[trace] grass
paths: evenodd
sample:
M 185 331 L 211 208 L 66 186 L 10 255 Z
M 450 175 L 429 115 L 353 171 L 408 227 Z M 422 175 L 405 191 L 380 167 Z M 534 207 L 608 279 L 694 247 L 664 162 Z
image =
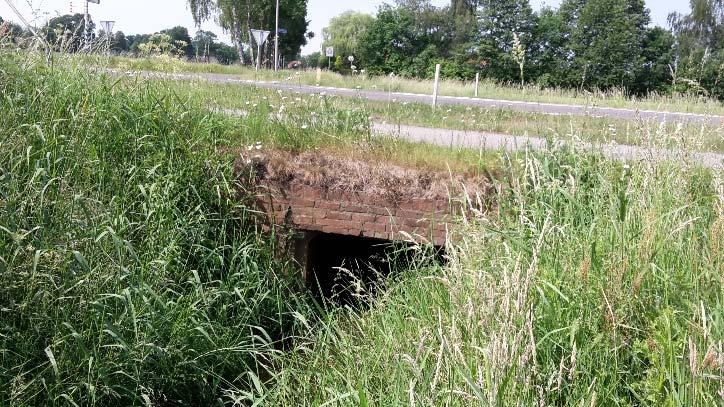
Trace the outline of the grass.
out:
M 620 164 L 570 148 L 507 155 L 417 145 L 368 138 L 368 110 L 341 99 L 213 88 L 201 83 L 152 82 L 97 76 L 78 69 L 48 68 L 32 54 L 0 52 L 0 405 L 418 405 L 705 406 L 721 404 L 724 391 L 724 282 L 721 271 L 724 249 L 724 196 L 722 171 L 706 171 L 681 162 Z M 231 167 L 238 150 L 259 141 L 266 147 L 300 151 L 318 148 L 357 158 L 460 171 L 497 170 L 495 211 L 470 213 L 461 226 L 462 240 L 448 244 L 446 264 L 432 265 L 424 258 L 392 277 L 366 308 L 318 307 L 291 277 L 297 271 L 289 259 L 279 256 L 274 237 L 258 230 Z M 233 106 L 246 112 L 237 118 L 208 110 Z M 650 133 L 675 138 L 673 130 L 644 124 Z
M 478 213 L 467 220 L 462 240 L 448 247 L 448 265 L 415 270 L 394 279 L 368 312 L 339 311 L 323 321 L 315 334 L 277 362 L 273 379 L 256 394 L 272 405 L 418 405 L 479 406 L 536 405 L 586 406 L 602 405 L 675 406 L 720 406 L 724 390 L 724 296 L 722 270 L 724 213 L 721 178 L 713 179 L 711 173 L 675 165 L 658 166 L 648 163 L 627 167 L 567 149 L 511 158 L 508 169 L 511 177 L 499 186 L 498 213 Z
M 459 106 L 447 106 L 437 109 L 418 103 L 381 102 L 332 96 L 324 97 L 241 86 L 208 83 L 201 81 L 161 81 L 178 93 L 203 100 L 210 105 L 221 108 L 241 110 L 247 112 L 261 110 L 267 114 L 278 113 L 278 109 L 284 106 L 284 114 L 291 115 L 290 124 L 294 123 L 310 125 L 316 115 L 330 108 L 343 112 L 358 121 L 357 127 L 363 127 L 367 118 L 379 122 L 439 128 L 499 133 L 513 135 L 527 135 L 553 139 L 578 140 L 599 144 L 616 143 L 630 145 L 685 149 L 693 151 L 724 151 L 724 127 L 701 124 L 660 123 L 653 120 L 642 120 L 632 121 L 603 117 L 571 116 L 555 116 L 533 113 L 517 112 L 507 109 L 490 109 Z M 427 157 L 429 162 L 442 163 L 458 160 L 449 160 L 446 153 L 439 158 Z M 405 153 L 396 155 L 403 160 L 409 155 Z M 417 163 L 426 160 L 410 160 Z
M 268 70 L 257 71 L 249 67 L 187 62 L 163 57 L 141 58 L 113 57 L 106 58 L 92 58 L 86 63 L 97 64 L 121 70 L 203 73 L 214 73 L 232 75 L 245 79 L 285 82 L 346 88 L 430 94 L 433 87 L 431 81 L 394 77 L 370 77 L 365 75 L 345 76 L 323 70 L 319 80 L 315 71 L 298 71 L 282 70 L 275 72 Z M 666 111 L 720 115 L 724 115 L 724 104 L 716 100 L 694 95 L 666 95 L 652 94 L 644 98 L 633 98 L 628 96 L 621 90 L 599 91 L 594 92 L 564 89 L 550 89 L 529 85 L 522 89 L 518 86 L 504 85 L 485 80 L 479 84 L 479 97 L 492 99 L 525 101 L 607 107 Z M 440 95 L 474 97 L 474 77 L 467 81 L 447 80 L 441 81 L 439 91 Z

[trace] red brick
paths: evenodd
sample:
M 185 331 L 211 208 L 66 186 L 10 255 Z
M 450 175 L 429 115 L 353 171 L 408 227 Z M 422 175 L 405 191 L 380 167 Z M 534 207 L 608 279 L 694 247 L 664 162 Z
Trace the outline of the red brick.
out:
M 362 228 L 364 231 L 381 232 L 386 232 L 387 230 L 387 225 L 383 223 L 365 222 L 367 223 L 364 223 Z
M 334 210 L 339 210 L 340 208 L 340 202 L 335 201 L 323 200 L 319 200 L 315 201 L 315 208 L 320 208 Z
M 365 213 L 352 213 L 351 216 L 351 220 L 365 223 L 366 222 L 375 222 L 377 219 L 377 215 Z
M 316 223 L 325 226 L 340 227 L 345 228 L 349 228 L 351 224 L 351 222 L 342 220 L 328 219 L 323 219 Z
M 326 233 L 339 234 L 347 235 L 349 231 L 349 229 L 344 227 L 336 226 L 322 226 L 322 231 Z
M 305 199 L 316 200 L 320 199 L 322 198 L 321 193 L 319 190 L 309 187 L 305 187 L 307 188 L 302 189 L 301 194 L 300 196 Z
M 341 203 L 340 208 L 342 210 L 347 212 L 362 213 L 367 213 L 367 212 L 369 208 L 368 206 L 358 204 L 347 201 Z
M 330 210 L 327 214 L 327 218 L 329 219 L 342 220 L 348 221 L 352 219 L 352 214 L 347 212 L 331 211 Z
M 375 238 L 382 239 L 391 240 L 390 234 L 385 232 L 374 232 L 373 236 L 371 236 Z
M 397 223 L 404 226 L 415 227 L 429 227 L 429 221 L 426 220 L 421 218 L 420 219 L 414 218 L 403 218 L 397 217 L 396 219 Z
M 367 213 L 379 215 L 390 215 L 394 216 L 396 211 L 394 208 L 383 207 L 377 206 L 369 206 L 366 210 Z
M 289 200 L 290 205 L 294 206 L 303 207 L 314 207 L 315 202 L 314 200 L 296 197 L 293 198 Z
M 292 216 L 292 222 L 297 225 L 309 225 L 319 223 L 317 222 L 316 222 L 314 217 L 306 215 L 302 215 L 296 214 Z
M 425 213 L 424 212 L 416 211 L 402 210 L 398 210 L 395 214 L 395 216 L 402 218 L 411 219 L 416 219 L 414 220 L 426 218 L 425 217 Z

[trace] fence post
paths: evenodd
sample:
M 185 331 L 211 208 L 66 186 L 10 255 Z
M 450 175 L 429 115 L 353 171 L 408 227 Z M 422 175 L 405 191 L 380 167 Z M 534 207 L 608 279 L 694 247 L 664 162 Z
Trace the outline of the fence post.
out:
M 479 71 L 477 74 L 476 72 L 475 83 L 475 90 L 474 95 L 477 99 L 478 96 L 479 80 L 479 75 L 480 77 Z
M 439 81 L 440 74 L 441 64 L 436 64 L 435 73 L 434 91 L 433 94 L 433 108 L 435 108 L 437 104 L 438 93 Z

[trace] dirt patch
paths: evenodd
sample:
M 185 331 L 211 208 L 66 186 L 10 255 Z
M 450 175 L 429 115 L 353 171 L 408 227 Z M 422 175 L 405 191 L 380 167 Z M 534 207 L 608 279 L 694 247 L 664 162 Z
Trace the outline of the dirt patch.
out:
M 235 163 L 237 174 L 250 174 L 256 182 L 262 181 L 290 189 L 301 186 L 313 187 L 326 191 L 356 193 L 380 197 L 390 202 L 395 203 L 411 197 L 433 200 L 442 200 L 461 196 L 464 192 L 473 199 L 489 197 L 492 191 L 492 181 L 489 176 L 460 174 L 408 168 L 381 162 L 372 163 L 338 156 L 322 151 L 314 150 L 297 153 L 277 150 L 269 151 L 253 151 L 240 153 Z

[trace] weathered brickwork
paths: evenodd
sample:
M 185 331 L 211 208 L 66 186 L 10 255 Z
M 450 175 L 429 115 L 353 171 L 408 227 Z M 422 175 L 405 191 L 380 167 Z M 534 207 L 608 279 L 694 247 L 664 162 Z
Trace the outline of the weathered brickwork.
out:
M 259 209 L 266 213 L 271 224 L 289 226 L 297 229 L 390 240 L 407 240 L 426 241 L 438 245 L 444 245 L 448 236 L 449 227 L 459 209 L 447 200 L 432 200 L 413 197 L 394 202 L 387 198 L 363 192 L 331 191 L 308 186 L 293 186 L 287 187 L 266 184 L 260 186 L 257 198 Z

